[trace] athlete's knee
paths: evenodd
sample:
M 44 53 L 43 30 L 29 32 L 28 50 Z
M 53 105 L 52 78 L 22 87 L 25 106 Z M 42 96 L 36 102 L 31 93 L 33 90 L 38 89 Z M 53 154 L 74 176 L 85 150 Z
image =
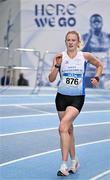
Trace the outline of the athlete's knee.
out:
M 70 135 L 73 134 L 73 125 L 71 125 L 68 131 L 68 132 Z
M 65 123 L 61 122 L 59 126 L 59 132 L 60 134 L 64 133 L 68 133 L 68 131 L 69 129 Z

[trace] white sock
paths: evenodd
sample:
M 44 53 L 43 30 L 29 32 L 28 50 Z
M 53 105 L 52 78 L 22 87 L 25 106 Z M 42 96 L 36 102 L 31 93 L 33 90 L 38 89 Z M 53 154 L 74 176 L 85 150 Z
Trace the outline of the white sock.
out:
M 67 169 L 67 161 L 62 161 L 62 163 L 60 169 Z
M 72 165 L 73 164 L 78 161 L 78 158 L 76 156 L 75 158 L 71 160 Z
M 71 162 L 78 161 L 77 155 L 76 157 L 75 155 L 74 159 L 70 159 L 73 161 Z

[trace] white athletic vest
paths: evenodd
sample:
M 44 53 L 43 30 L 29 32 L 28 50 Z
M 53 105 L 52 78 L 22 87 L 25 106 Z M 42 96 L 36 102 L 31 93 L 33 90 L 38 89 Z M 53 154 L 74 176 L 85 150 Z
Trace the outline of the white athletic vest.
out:
M 72 96 L 77 95 L 85 95 L 85 76 L 86 64 L 86 60 L 84 59 L 83 52 L 79 51 L 78 51 L 76 56 L 72 59 L 68 56 L 66 51 L 62 52 L 62 61 L 60 71 L 60 79 L 61 77 L 58 87 L 58 92 L 64 95 L 68 95 Z

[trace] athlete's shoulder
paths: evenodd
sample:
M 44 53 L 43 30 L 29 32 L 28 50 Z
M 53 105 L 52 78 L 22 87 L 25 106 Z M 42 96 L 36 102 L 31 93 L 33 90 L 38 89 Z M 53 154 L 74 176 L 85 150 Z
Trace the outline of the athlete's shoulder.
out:
M 88 52 L 83 52 L 83 55 L 86 60 L 88 60 L 94 57 L 94 55 L 92 53 Z
M 79 50 L 77 53 L 82 55 L 83 53 L 83 51 Z
M 91 55 L 91 53 L 87 52 L 80 51 L 80 55 L 86 62 Z
M 67 51 L 66 50 L 62 52 L 62 56 L 63 60 L 68 58 Z
M 79 52 L 78 50 L 78 55 L 82 56 L 83 58 L 84 56 L 84 52 L 80 50 Z

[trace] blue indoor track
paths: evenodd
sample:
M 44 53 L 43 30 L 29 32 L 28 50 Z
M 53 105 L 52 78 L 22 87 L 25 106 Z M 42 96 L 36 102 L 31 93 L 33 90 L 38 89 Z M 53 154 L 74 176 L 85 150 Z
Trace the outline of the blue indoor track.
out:
M 19 88 L 10 88 L 8 89 L 0 89 L 0 180 L 67 180 L 71 179 L 76 180 L 110 180 L 110 90 L 90 89 L 86 89 L 86 98 L 84 106 L 80 114 L 74 122 L 76 143 L 76 150 L 78 158 L 80 163 L 80 167 L 78 171 L 74 174 L 67 177 L 59 177 L 56 175 L 60 165 L 61 159 L 61 154 L 60 150 L 58 128 L 59 122 L 57 114 L 55 107 L 54 98 L 55 100 L 56 89 L 52 88 L 46 88 L 40 90 L 38 95 L 35 91 L 32 95 L 31 89 Z M 68 162 L 68 166 L 71 164 Z

